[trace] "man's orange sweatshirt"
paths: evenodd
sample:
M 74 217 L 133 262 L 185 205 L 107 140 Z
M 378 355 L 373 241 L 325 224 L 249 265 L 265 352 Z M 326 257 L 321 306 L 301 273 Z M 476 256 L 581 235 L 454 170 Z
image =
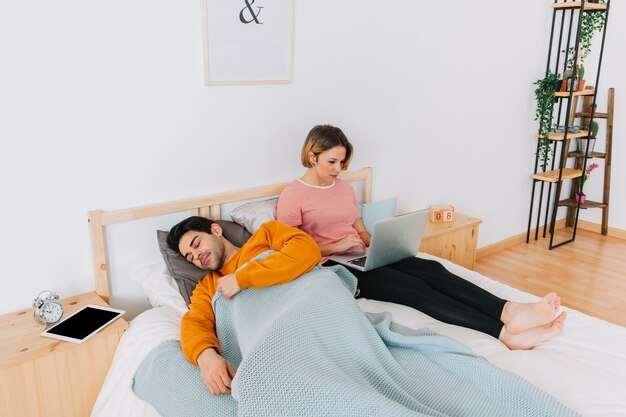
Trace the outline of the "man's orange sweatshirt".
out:
M 321 261 L 320 249 L 312 238 L 300 230 L 277 221 L 271 221 L 262 225 L 230 260 L 218 272 L 209 272 L 197 285 L 190 299 L 190 309 L 183 318 L 181 324 L 181 344 L 183 353 L 191 363 L 197 365 L 197 359 L 201 352 L 208 348 L 215 348 L 219 354 L 220 348 L 216 333 L 215 316 L 212 307 L 212 299 L 216 291 L 217 282 L 220 277 L 236 272 L 237 283 L 241 291 L 249 287 L 262 288 L 291 281 L 310 270 Z M 269 250 L 276 251 L 260 261 L 253 261 L 252 259 Z M 247 262 L 246 266 L 238 271 L 236 270 Z

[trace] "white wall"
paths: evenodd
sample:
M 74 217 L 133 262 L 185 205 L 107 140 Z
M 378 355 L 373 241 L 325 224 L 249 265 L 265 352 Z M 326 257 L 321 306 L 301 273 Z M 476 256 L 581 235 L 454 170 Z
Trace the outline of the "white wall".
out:
M 204 87 L 201 61 L 200 2 L 110 0 L 106 2 L 11 0 L 0 2 L 0 184 L 2 191 L 0 247 L 1 265 L 0 314 L 28 306 L 39 290 L 52 289 L 65 296 L 93 289 L 86 212 L 93 209 L 116 209 L 288 180 L 303 173 L 298 161 L 300 145 L 312 125 L 325 122 L 341 126 L 357 147 L 353 167 L 375 167 L 374 200 L 397 195 L 403 212 L 432 204 L 451 203 L 460 211 L 483 219 L 478 246 L 484 246 L 526 231 L 535 142 L 533 81 L 542 76 L 549 33 L 550 2 L 514 2 L 505 6 L 496 0 L 435 2 L 352 0 L 297 1 L 295 21 L 295 77 L 292 85 Z M 623 54 L 620 49 L 622 6 L 616 1 L 610 21 L 602 83 L 617 88 L 611 227 L 626 229 L 624 177 L 626 150 L 619 140 L 624 112 Z M 587 194 L 602 187 L 591 178 Z M 582 216 L 595 220 L 598 212 Z

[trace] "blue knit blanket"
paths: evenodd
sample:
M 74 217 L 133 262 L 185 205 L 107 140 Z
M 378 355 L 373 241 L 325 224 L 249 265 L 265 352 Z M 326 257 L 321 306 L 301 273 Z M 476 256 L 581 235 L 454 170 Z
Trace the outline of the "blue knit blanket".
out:
M 353 297 L 357 279 L 341 265 L 328 268 L 319 267 L 290 283 L 258 290 L 250 289 L 240 292 L 230 302 L 218 293 L 214 299 L 218 335 L 223 355 L 237 368 L 231 395 L 212 396 L 202 383 L 198 368 L 189 364 L 183 357 L 178 342 L 170 340 L 159 346 L 145 359 L 136 373 L 133 387 L 136 393 L 150 403 L 164 416 L 228 416 L 251 417 L 335 416 L 339 417 L 462 416 L 573 416 L 578 415 L 547 394 L 513 374 L 497 368 L 458 342 L 427 329 L 413 330 L 393 323 L 389 313 L 363 314 Z

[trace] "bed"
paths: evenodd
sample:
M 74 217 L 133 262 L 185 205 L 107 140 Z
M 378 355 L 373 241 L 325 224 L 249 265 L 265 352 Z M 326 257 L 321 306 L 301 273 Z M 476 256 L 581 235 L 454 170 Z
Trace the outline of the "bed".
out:
M 156 347 L 165 341 L 179 338 L 179 323 L 187 307 L 164 263 L 158 261 L 159 253 L 151 254 L 146 261 L 134 258 L 132 262 L 123 261 L 127 268 L 112 267 L 114 256 L 123 252 L 110 239 L 110 229 L 121 223 L 140 222 L 153 218 L 166 219 L 149 226 L 142 226 L 144 230 L 174 224 L 172 213 L 178 216 L 199 215 L 215 219 L 228 218 L 227 207 L 235 207 L 243 202 L 261 200 L 278 195 L 286 183 L 202 197 L 113 211 L 91 211 L 89 215 L 97 293 L 115 307 L 142 306 L 130 324 L 119 345 L 114 359 L 92 412 L 92 417 L 127 416 L 158 417 L 158 412 L 153 407 L 136 396 L 131 387 L 134 374 L 146 356 Z M 413 329 L 426 327 L 458 341 L 496 366 L 511 372 L 530 382 L 582 416 L 626 416 L 626 329 L 565 307 L 568 317 L 563 334 L 528 351 L 511 351 L 498 341 L 487 335 L 468 329 L 443 323 L 409 307 L 375 300 L 359 299 L 358 304 L 363 311 L 374 313 L 388 311 L 395 322 Z M 437 260 L 454 273 L 488 290 L 502 298 L 524 302 L 536 301 L 538 297 L 521 291 L 429 254 L 419 253 L 420 257 Z M 362 202 L 371 202 L 372 168 L 365 168 L 357 171 L 342 173 L 343 178 L 353 183 Z M 130 275 L 145 290 L 139 291 L 141 299 L 131 299 L 126 295 L 112 290 L 118 286 L 128 285 Z M 133 263 L 133 272 L 127 267 Z

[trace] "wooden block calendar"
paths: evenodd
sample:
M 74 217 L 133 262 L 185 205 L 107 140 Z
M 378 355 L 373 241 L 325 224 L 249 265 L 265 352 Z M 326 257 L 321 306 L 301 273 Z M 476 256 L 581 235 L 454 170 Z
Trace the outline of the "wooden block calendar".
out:
M 429 220 L 436 223 L 443 222 L 450 222 L 454 221 L 455 217 L 455 211 L 453 206 L 449 205 L 437 205 L 429 207 Z

